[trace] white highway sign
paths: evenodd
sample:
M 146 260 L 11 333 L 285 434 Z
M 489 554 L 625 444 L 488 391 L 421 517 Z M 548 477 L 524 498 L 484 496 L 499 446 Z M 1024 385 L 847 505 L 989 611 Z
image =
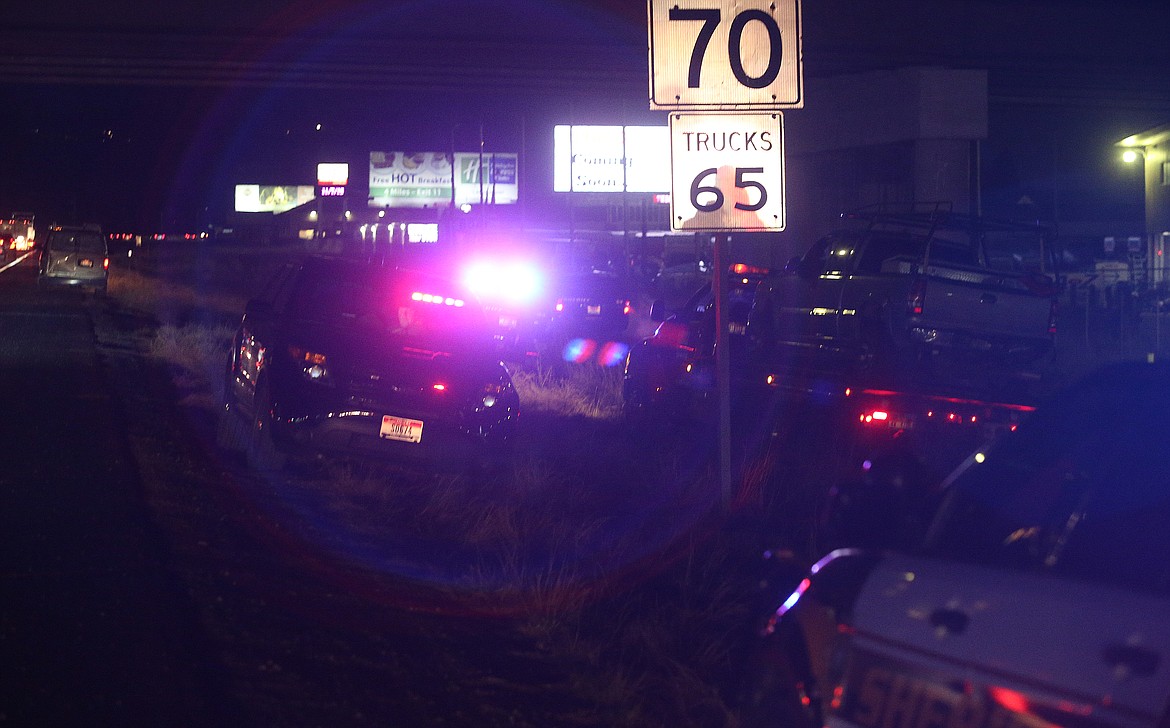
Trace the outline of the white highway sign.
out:
M 685 111 L 752 111 L 803 107 L 800 0 L 648 0 L 649 38 L 650 109 Z
M 671 197 L 671 230 L 730 231 L 735 230 L 778 231 L 784 229 L 785 222 L 782 115 L 778 112 L 745 114 L 702 112 L 704 113 L 670 113 L 672 186 Z

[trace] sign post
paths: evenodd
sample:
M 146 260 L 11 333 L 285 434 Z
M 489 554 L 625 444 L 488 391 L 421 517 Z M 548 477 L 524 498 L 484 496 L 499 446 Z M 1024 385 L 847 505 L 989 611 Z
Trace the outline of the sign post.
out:
M 649 108 L 670 111 L 672 189 L 671 202 L 671 230 L 715 231 L 714 288 L 716 309 L 716 358 L 720 484 L 725 508 L 731 501 L 730 390 L 730 361 L 728 349 L 727 277 L 730 234 L 734 231 L 781 231 L 785 226 L 782 108 L 801 108 L 804 104 L 800 14 L 800 0 L 647 0 L 649 35 Z

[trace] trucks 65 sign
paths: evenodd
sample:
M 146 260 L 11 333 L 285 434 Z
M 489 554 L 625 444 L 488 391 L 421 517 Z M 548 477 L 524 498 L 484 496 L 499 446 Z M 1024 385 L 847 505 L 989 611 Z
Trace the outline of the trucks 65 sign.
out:
M 673 230 L 724 231 L 777 231 L 785 229 L 785 222 L 782 115 L 778 112 L 745 114 L 719 113 L 670 113 L 672 187 L 671 200 L 671 226 Z
M 648 0 L 649 30 L 650 108 L 670 110 L 769 110 L 803 107 L 799 0 Z

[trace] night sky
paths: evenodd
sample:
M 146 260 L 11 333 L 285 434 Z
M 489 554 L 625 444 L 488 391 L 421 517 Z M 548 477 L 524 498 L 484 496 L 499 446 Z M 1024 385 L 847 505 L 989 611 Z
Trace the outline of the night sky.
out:
M 665 116 L 647 109 L 646 8 L 640 0 L 473 2 L 462 0 L 398 2 L 208 2 L 185 4 L 180 17 L 170 3 L 114 2 L 81 5 L 74 0 L 8 3 L 1 19 L 0 84 L 10 101 L 0 119 L 0 209 L 28 209 L 52 219 L 97 220 L 111 230 L 195 229 L 224 221 L 234 183 L 311 184 L 316 160 L 360 161 L 373 149 L 474 149 L 481 129 L 487 147 L 510 151 L 541 137 L 553 123 L 665 123 Z M 1038 2 L 894 0 L 867 4 L 834 0 L 802 3 L 807 103 L 814 103 L 818 76 L 911 64 L 989 69 L 991 88 L 990 137 L 984 147 L 984 177 L 990 200 L 1013 205 L 1026 195 L 1041 216 L 1129 219 L 1141 213 L 1136 174 L 1117 165 L 1112 143 L 1132 132 L 1170 120 L 1170 48 L 1166 41 L 1170 3 L 1139 0 Z

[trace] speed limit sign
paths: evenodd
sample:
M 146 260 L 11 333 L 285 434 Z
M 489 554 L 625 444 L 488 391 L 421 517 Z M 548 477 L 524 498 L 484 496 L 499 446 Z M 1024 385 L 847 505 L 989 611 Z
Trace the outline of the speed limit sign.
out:
M 670 113 L 672 186 L 671 197 L 671 230 L 720 231 L 779 231 L 785 228 L 785 222 L 782 115 L 778 112 L 745 114 L 706 112 L 702 113 Z
M 650 108 L 665 110 L 770 110 L 803 107 L 800 0 L 648 0 L 649 36 Z

